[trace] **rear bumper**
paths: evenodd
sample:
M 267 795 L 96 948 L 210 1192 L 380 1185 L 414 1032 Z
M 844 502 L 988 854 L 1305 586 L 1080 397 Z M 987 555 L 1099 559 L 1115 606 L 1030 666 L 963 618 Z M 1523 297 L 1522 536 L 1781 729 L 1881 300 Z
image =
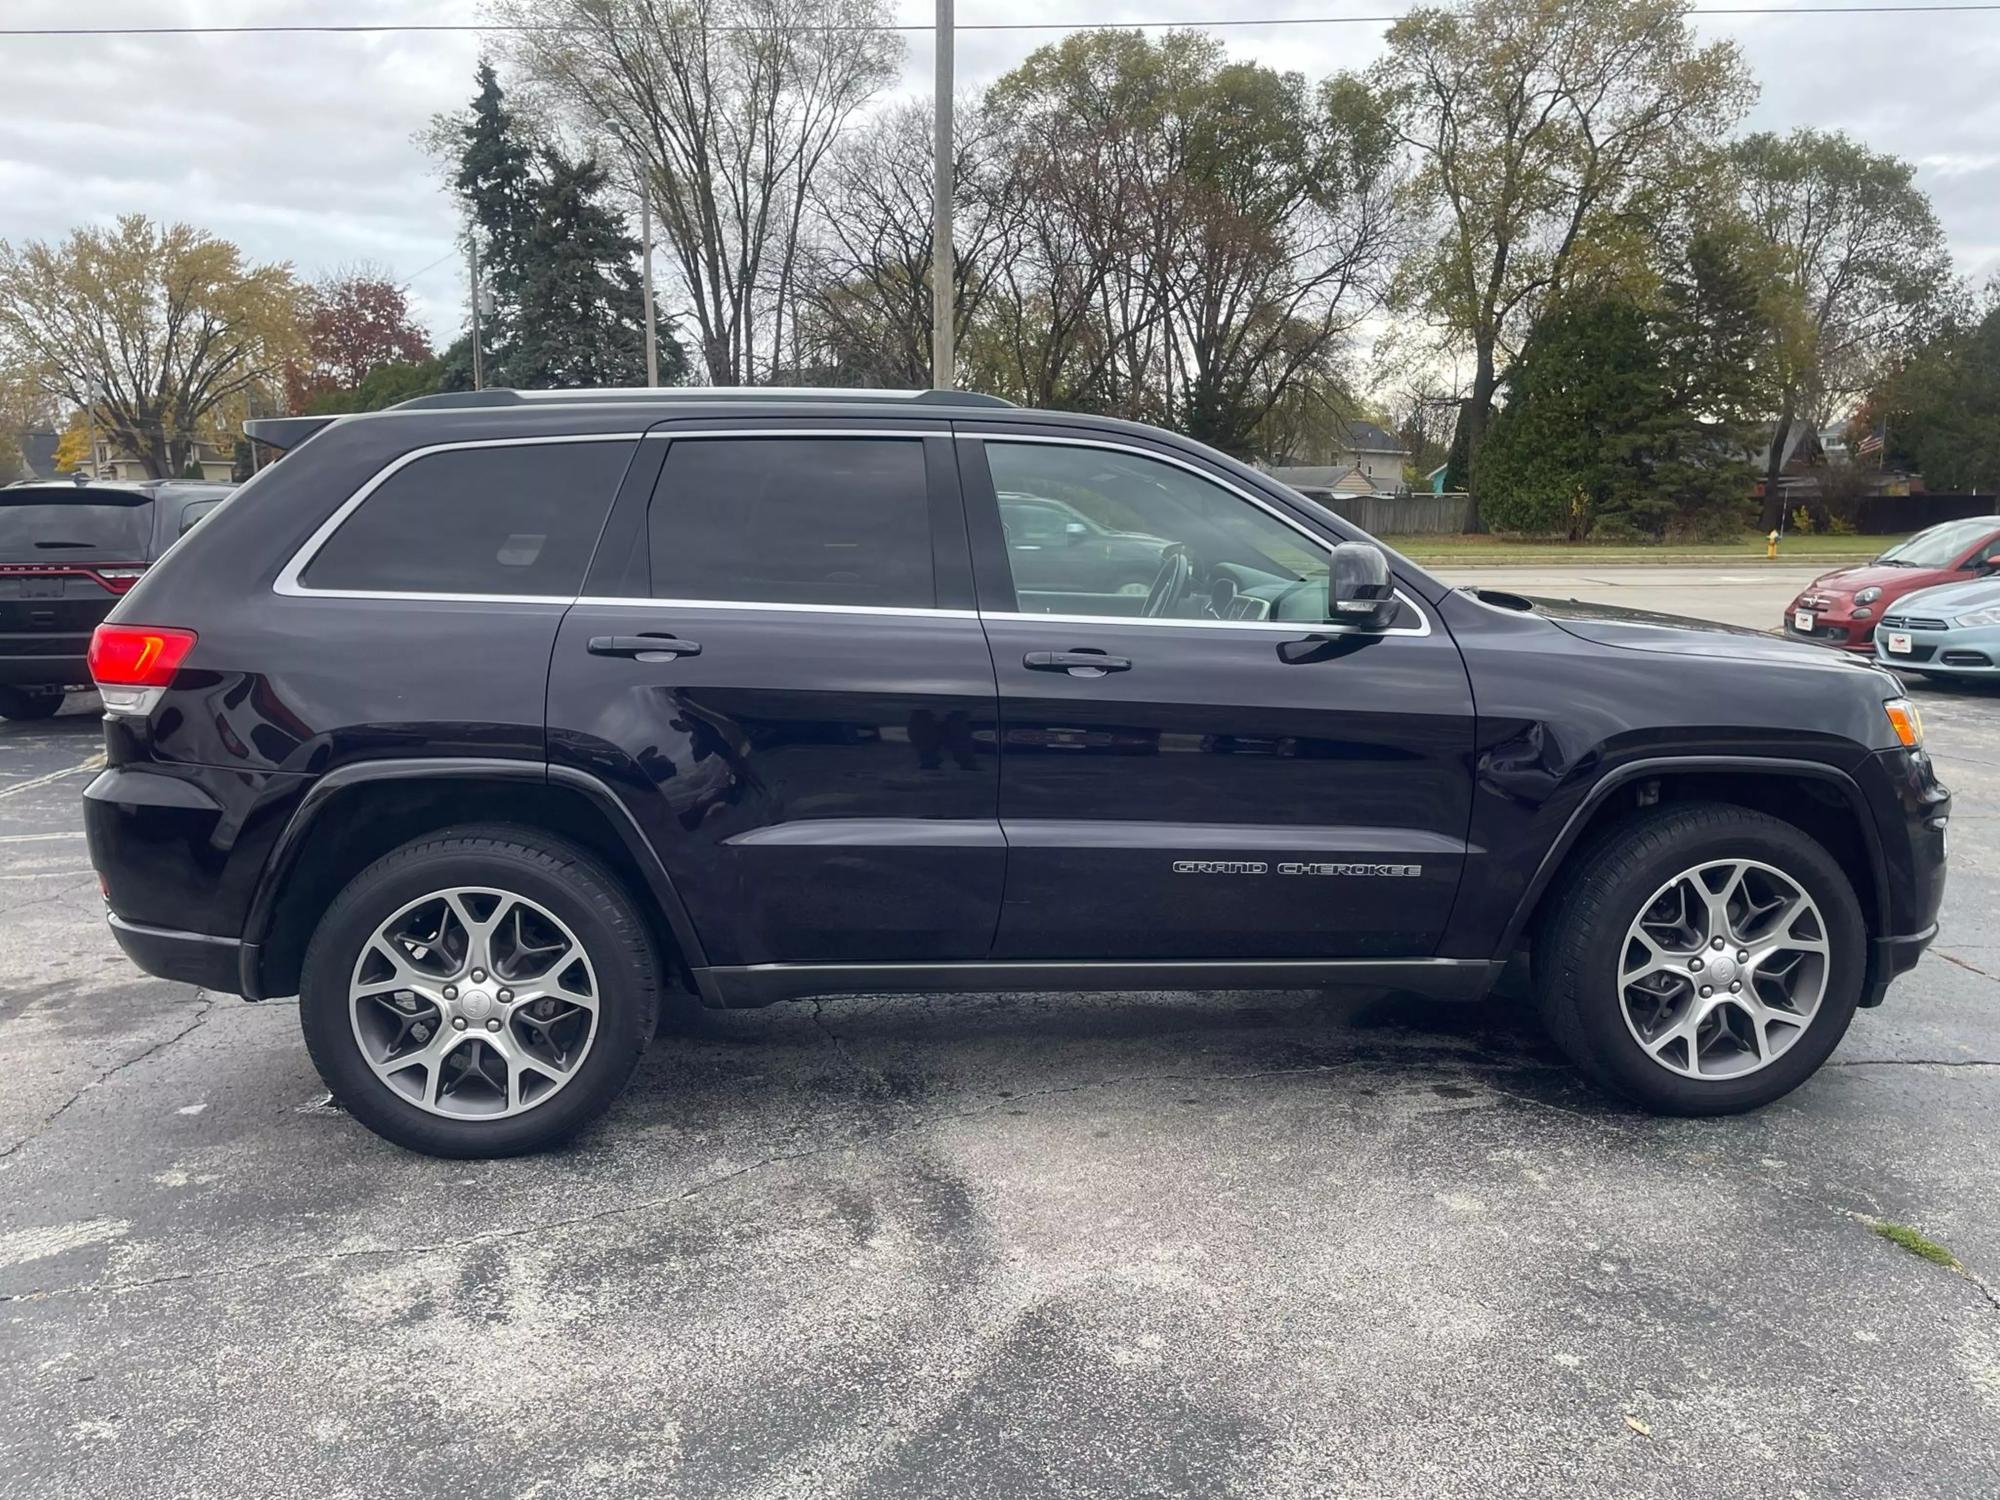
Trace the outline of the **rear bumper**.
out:
M 19 687 L 89 687 L 92 683 L 85 655 L 80 653 L 38 654 L 0 653 L 0 685 Z
M 113 935 L 128 958 L 146 972 L 159 977 L 229 994 L 241 993 L 241 961 L 243 944 L 237 939 L 141 925 L 107 913 Z

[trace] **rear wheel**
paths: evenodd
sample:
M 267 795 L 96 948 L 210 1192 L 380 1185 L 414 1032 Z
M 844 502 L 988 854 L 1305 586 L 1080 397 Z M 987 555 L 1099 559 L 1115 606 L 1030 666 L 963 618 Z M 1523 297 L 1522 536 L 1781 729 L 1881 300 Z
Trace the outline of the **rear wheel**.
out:
M 1658 1112 L 1685 1115 L 1734 1114 L 1767 1105 L 1803 1083 L 1829 1056 L 1851 1022 L 1864 978 L 1866 944 L 1863 918 L 1852 888 L 1828 851 L 1796 827 L 1752 810 L 1725 804 L 1683 804 L 1647 811 L 1617 826 L 1579 857 L 1541 923 L 1535 946 L 1536 998 L 1551 1036 L 1579 1068 L 1599 1084 Z
M 475 826 L 443 832 L 395 850 L 355 877 L 329 908 L 308 948 L 301 983 L 301 1014 L 308 1050 L 334 1097 L 371 1130 L 409 1149 L 447 1157 L 503 1156 L 539 1150 L 563 1140 L 604 1112 L 627 1083 L 654 1028 L 659 993 L 658 966 L 638 913 L 620 883 L 580 849 L 535 830 Z
M 27 721 L 45 720 L 54 716 L 59 712 L 65 700 L 63 691 L 30 691 L 12 687 L 0 687 L 0 718 Z

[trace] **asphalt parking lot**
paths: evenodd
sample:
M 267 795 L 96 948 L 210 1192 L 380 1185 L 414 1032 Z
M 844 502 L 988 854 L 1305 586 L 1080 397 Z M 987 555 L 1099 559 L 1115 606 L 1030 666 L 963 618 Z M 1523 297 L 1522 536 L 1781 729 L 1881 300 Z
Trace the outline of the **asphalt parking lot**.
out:
M 993 1496 L 1990 1495 L 2000 1458 L 2000 692 L 1919 690 L 1936 757 L 1956 793 L 1952 878 L 1939 942 L 1808 1086 L 1754 1118 L 1660 1122 L 1610 1105 L 1575 1081 L 1508 1002 L 1459 1009 L 1376 996 L 1222 993 L 839 1001 L 720 1016 L 701 1039 L 660 1042 L 610 1121 L 561 1154 L 517 1162 L 445 1163 L 398 1152 L 323 1104 L 287 1002 L 251 1006 L 139 975 L 106 933 L 75 807 L 100 745 L 92 702 L 44 725 L 0 724 L 0 1496 Z M 1870 1218 L 1916 1227 L 1963 1263 L 1937 1266 L 1870 1231 Z M 1735 605 L 1666 583 L 1687 610 Z

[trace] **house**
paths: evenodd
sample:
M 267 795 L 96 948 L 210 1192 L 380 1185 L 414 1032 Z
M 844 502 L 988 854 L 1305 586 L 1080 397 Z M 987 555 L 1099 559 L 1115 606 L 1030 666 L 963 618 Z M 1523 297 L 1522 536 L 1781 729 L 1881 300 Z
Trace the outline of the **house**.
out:
M 94 477 L 113 481 L 138 481 L 151 478 L 143 461 L 122 446 L 114 443 L 106 433 L 98 432 L 93 443 L 93 461 L 88 468 Z M 231 449 L 205 442 L 195 444 L 192 457 L 200 466 L 202 480 L 227 483 L 233 479 L 234 456 Z M 163 477 L 181 478 L 193 475 L 175 475 Z
M 1273 477 L 1315 499 L 1337 496 L 1360 496 L 1378 493 L 1376 483 L 1360 467 L 1333 465 L 1290 465 L 1269 469 Z
M 1411 454 L 1402 441 L 1377 424 L 1360 418 L 1343 418 L 1332 423 L 1325 432 L 1303 442 L 1272 470 L 1289 484 L 1336 488 L 1349 472 L 1358 472 L 1367 486 L 1361 490 L 1342 489 L 1342 493 L 1400 493 L 1405 487 L 1405 468 Z M 1318 478 L 1290 477 L 1310 472 Z

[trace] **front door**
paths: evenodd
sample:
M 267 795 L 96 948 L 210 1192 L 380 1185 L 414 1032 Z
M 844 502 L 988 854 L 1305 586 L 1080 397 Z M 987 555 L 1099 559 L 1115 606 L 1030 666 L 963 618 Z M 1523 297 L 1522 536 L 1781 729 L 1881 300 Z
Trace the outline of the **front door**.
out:
M 666 864 L 713 965 L 983 959 L 997 918 L 1006 855 L 996 818 L 995 686 L 990 656 L 973 607 L 962 512 L 949 436 L 860 425 L 820 431 L 657 431 L 645 447 L 665 459 L 619 497 L 585 596 L 564 617 L 549 682 L 550 758 L 612 780 Z
M 1468 676 L 1444 627 L 1411 598 L 1385 635 L 1338 635 L 1327 632 L 1328 541 L 1276 505 L 1191 460 L 1133 443 L 986 435 L 959 441 L 982 616 L 998 677 L 1002 753 L 1000 815 L 1010 854 L 995 959 L 1301 959 L 1430 956 L 1437 945 L 1465 861 L 1474 727 Z M 1147 585 L 1043 563 L 1048 552 L 1010 544 L 1004 510 L 1023 511 L 1031 499 L 1066 508 L 1103 536 L 1143 540 L 1152 561 Z

